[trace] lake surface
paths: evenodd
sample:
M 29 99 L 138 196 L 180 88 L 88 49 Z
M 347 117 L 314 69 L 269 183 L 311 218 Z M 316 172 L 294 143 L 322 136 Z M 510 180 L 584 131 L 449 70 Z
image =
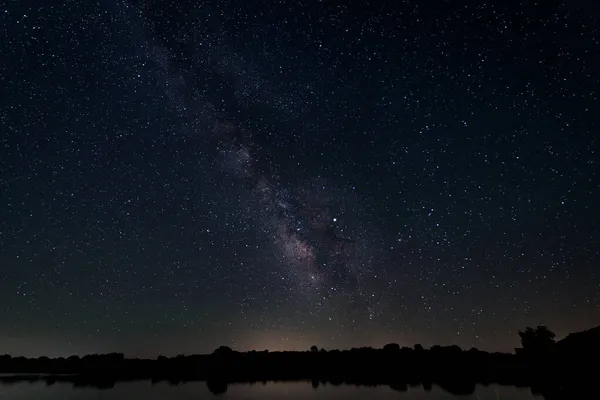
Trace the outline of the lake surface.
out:
M 498 385 L 478 386 L 474 394 L 466 396 L 453 395 L 434 385 L 429 392 L 420 387 L 409 388 L 404 392 L 394 390 L 388 386 L 367 387 L 346 385 L 334 386 L 330 384 L 321 385 L 314 389 L 310 382 L 275 382 L 248 384 L 230 384 L 225 393 L 217 396 L 210 391 L 205 382 L 196 382 L 174 385 L 164 382 L 153 384 L 149 381 L 129 382 L 119 382 L 112 389 L 76 388 L 71 384 L 59 383 L 48 386 L 44 381 L 30 383 L 22 382 L 11 384 L 0 384 L 0 399 L 90 400 L 95 399 L 118 400 L 142 399 L 147 400 L 170 399 L 185 400 L 209 398 L 237 400 L 272 399 L 387 399 L 422 400 L 468 399 L 479 400 L 524 400 L 535 399 L 542 400 L 542 397 L 534 396 L 529 388 L 518 388 Z

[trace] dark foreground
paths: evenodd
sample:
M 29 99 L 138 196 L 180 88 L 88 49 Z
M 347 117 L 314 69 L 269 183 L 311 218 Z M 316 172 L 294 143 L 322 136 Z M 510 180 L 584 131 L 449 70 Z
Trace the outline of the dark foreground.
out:
M 590 387 L 598 373 L 598 365 L 594 354 L 583 355 L 554 352 L 546 354 L 517 354 L 489 353 L 473 349 L 466 352 L 455 346 L 445 347 L 436 346 L 428 350 L 420 348 L 400 348 L 395 345 L 389 345 L 382 349 L 363 348 L 345 351 L 273 352 L 236 352 L 223 346 L 210 355 L 179 356 L 172 358 L 160 357 L 155 360 L 127 359 L 118 353 L 53 359 L 42 357 L 33 359 L 5 356 L 0 356 L 0 373 L 21 375 L 0 375 L 0 383 L 43 380 L 48 384 L 67 382 L 79 387 L 111 388 L 119 381 L 150 380 L 154 382 L 166 381 L 175 384 L 193 381 L 206 381 L 209 388 L 215 394 L 224 393 L 229 383 L 309 380 L 315 387 L 325 382 L 335 385 L 345 384 L 366 385 L 388 385 L 397 391 L 406 391 L 409 386 L 421 385 L 427 390 L 436 384 L 449 392 L 458 395 L 473 394 L 476 384 L 495 384 L 530 387 L 533 393 L 543 395 L 545 399 L 570 399 L 592 394 Z

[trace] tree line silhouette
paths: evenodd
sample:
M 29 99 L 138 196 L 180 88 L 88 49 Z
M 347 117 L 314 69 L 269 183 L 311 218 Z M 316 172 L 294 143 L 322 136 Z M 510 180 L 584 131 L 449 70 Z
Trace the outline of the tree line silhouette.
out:
M 427 349 L 418 344 L 411 347 L 402 347 L 396 343 L 390 343 L 379 349 L 367 347 L 344 350 L 327 350 L 312 346 L 308 351 L 290 351 L 278 352 L 260 351 L 238 352 L 226 346 L 219 347 L 212 354 L 182 355 L 171 357 L 159 356 L 155 359 L 127 359 L 122 353 L 99 354 L 53 358 L 44 357 L 34 358 L 0 356 L 0 373 L 17 375 L 1 375 L 0 382 L 6 383 L 44 379 L 47 383 L 68 382 L 78 386 L 112 387 L 117 381 L 150 379 L 154 382 L 167 381 L 173 384 L 197 380 L 206 381 L 210 390 L 216 394 L 225 392 L 229 383 L 301 380 L 311 381 L 315 388 L 324 383 L 334 384 L 387 385 L 402 392 L 412 385 L 422 385 L 427 391 L 435 383 L 451 393 L 463 395 L 473 393 L 476 385 L 493 383 L 531 387 L 533 391 L 543 394 L 546 399 L 573 398 L 575 392 L 580 393 L 598 370 L 597 364 L 600 354 L 600 327 L 571 335 L 559 342 L 555 342 L 555 334 L 544 325 L 518 332 L 522 346 L 513 353 L 491 353 L 475 349 L 464 350 L 457 346 L 433 346 Z

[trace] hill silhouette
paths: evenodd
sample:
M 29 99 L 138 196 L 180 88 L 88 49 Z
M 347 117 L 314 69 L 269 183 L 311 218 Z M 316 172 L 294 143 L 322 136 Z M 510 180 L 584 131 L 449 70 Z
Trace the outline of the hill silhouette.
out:
M 556 343 L 557 350 L 561 352 L 575 356 L 589 356 L 591 353 L 597 356 L 600 356 L 600 326 L 599 326 L 583 331 L 569 334 L 568 336 Z
M 409 385 L 421 385 L 426 389 L 435 384 L 454 394 L 463 395 L 474 393 L 476 383 L 530 386 L 534 392 L 543 394 L 546 399 L 566 399 L 584 391 L 597 372 L 598 328 L 570 335 L 558 343 L 554 343 L 554 334 L 544 326 L 519 331 L 523 348 L 513 353 L 491 353 L 474 349 L 464 350 L 457 346 L 434 346 L 426 350 L 421 344 L 410 348 L 391 343 L 378 350 L 370 347 L 326 351 L 313 346 L 305 351 L 291 351 L 279 352 L 259 351 L 239 352 L 223 345 L 210 354 L 169 357 L 159 356 L 155 359 L 127 359 L 121 353 L 99 354 L 52 359 L 45 357 L 33 358 L 0 356 L 0 373 L 21 375 L 0 375 L 0 382 L 9 383 L 21 381 L 43 380 L 47 383 L 69 382 L 76 386 L 112 387 L 118 381 L 150 379 L 154 382 L 167 381 L 174 384 L 197 380 L 205 381 L 213 393 L 224 393 L 229 383 L 244 382 L 304 380 L 312 382 L 314 388 L 325 382 L 333 384 L 388 385 L 396 390 L 405 391 Z

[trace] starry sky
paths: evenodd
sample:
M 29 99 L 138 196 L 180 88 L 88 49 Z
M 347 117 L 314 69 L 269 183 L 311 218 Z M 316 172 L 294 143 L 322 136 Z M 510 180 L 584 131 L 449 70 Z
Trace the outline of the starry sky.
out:
M 598 324 L 600 317 L 600 259 L 598 149 L 600 70 L 600 6 L 591 1 L 549 2 L 463 2 L 217 1 L 120 0 L 43 2 L 22 0 L 1 3 L 0 17 L 0 353 L 31 356 L 121 351 L 130 356 L 207 352 L 223 344 L 239 350 L 333 348 L 423 343 L 508 351 L 518 345 L 517 329 L 545 323 L 560 336 Z

